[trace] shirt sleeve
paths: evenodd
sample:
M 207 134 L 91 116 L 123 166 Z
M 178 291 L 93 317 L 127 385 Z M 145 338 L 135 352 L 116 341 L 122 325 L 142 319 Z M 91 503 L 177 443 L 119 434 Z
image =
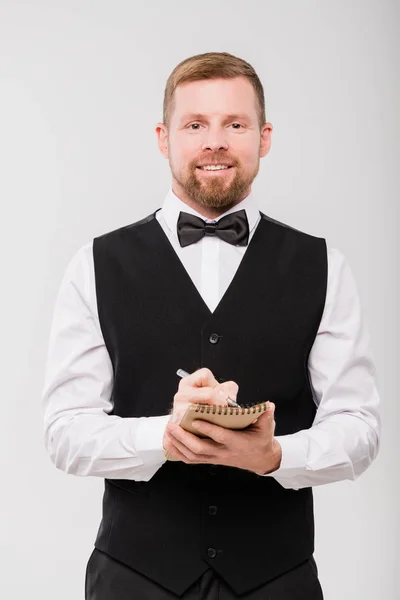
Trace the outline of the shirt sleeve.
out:
M 282 460 L 279 469 L 266 475 L 274 477 L 283 487 L 295 489 L 326 484 L 342 480 L 355 480 L 366 470 L 378 454 L 380 442 L 381 424 L 379 409 L 380 402 L 377 388 L 376 373 L 369 345 L 369 334 L 363 321 L 356 284 L 350 268 L 344 256 L 337 250 L 331 249 L 328 254 L 328 283 L 325 307 L 318 332 L 309 357 L 308 365 L 314 399 L 317 406 L 317 411 L 312 427 L 289 435 L 275 436 L 282 448 Z
M 108 414 L 112 411 L 111 395 L 113 383 L 113 368 L 99 325 L 95 295 L 94 271 L 92 247 L 91 242 L 80 249 L 70 261 L 58 292 L 51 326 L 42 399 L 44 418 L 44 438 L 47 451 L 54 465 L 68 474 L 148 481 L 165 461 L 162 443 L 164 431 L 170 416 L 126 418 Z

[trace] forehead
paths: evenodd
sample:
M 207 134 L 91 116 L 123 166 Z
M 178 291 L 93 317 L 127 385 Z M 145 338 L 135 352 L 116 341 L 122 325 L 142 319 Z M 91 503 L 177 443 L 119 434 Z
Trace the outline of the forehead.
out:
M 174 119 L 179 119 L 186 114 L 191 113 L 198 113 L 210 116 L 220 115 L 222 116 L 227 113 L 234 114 L 241 114 L 245 113 L 250 119 L 257 119 L 256 102 L 256 98 L 254 89 L 250 82 L 244 77 L 237 77 L 230 79 L 210 79 L 191 82 L 186 82 L 177 86 L 174 96 Z

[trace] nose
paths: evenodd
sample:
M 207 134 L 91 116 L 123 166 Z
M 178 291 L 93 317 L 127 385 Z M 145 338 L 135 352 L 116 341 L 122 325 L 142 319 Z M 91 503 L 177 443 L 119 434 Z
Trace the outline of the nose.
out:
M 207 150 L 211 150 L 213 151 L 228 148 L 228 144 L 226 136 L 226 132 L 224 129 L 216 128 L 209 127 L 205 135 L 202 146 L 203 151 Z

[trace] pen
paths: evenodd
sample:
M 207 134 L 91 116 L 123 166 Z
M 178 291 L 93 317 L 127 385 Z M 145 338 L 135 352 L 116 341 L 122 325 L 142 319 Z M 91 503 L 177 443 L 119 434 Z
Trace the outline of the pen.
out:
M 178 376 L 182 378 L 187 376 L 190 375 L 189 373 L 182 369 L 178 369 L 176 373 Z M 227 399 L 228 405 L 231 406 L 240 408 L 240 405 L 238 404 L 232 399 L 228 396 Z

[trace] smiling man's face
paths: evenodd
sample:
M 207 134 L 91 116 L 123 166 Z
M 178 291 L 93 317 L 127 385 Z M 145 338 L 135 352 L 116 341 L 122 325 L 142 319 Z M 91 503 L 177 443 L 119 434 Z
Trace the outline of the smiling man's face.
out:
M 258 172 L 260 159 L 268 153 L 271 142 L 272 125 L 266 122 L 260 131 L 254 87 L 242 76 L 229 79 L 211 79 L 185 83 L 178 86 L 174 94 L 174 103 L 168 130 L 163 123 L 159 123 L 156 129 L 160 151 L 169 161 L 172 174 L 172 189 L 179 198 L 206 216 L 212 218 L 221 214 L 242 200 L 249 194 L 252 183 Z M 217 165 L 224 167 L 216 170 Z

